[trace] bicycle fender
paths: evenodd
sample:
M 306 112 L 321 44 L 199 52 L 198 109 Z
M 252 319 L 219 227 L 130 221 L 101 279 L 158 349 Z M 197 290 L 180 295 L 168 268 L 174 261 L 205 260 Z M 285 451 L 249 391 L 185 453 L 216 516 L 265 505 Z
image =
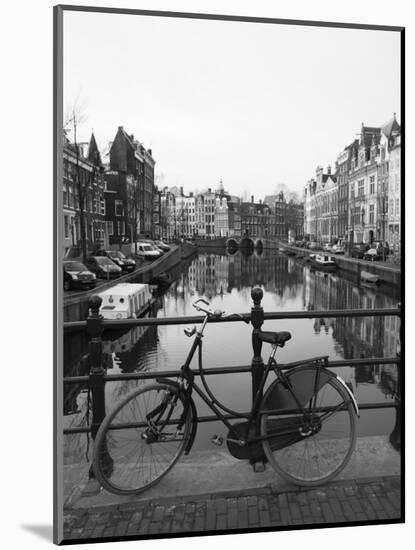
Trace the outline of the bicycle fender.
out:
M 352 402 L 353 406 L 353 407 L 358 418 L 360 418 L 360 412 L 355 398 L 352 392 L 345 382 L 340 376 L 336 375 L 335 375 L 337 379 L 342 385 L 348 394 Z
M 197 409 L 191 396 L 190 399 L 190 404 L 192 419 L 192 424 L 190 436 L 188 441 L 184 450 L 184 455 L 188 455 L 194 443 L 197 431 L 198 422 Z M 180 388 L 180 384 L 178 382 L 165 378 L 156 378 L 156 381 L 159 383 L 173 386 L 184 395 L 185 392 Z

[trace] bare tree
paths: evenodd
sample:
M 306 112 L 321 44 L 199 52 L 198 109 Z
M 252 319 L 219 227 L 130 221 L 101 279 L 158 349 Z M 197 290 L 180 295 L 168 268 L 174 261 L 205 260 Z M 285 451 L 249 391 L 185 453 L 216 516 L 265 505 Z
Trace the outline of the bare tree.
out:
M 68 108 L 64 120 L 64 132 L 72 131 L 72 150 L 74 151 L 76 160 L 75 185 L 78 191 L 80 228 L 82 256 L 82 261 L 85 262 L 87 257 L 86 227 L 85 218 L 85 211 L 87 191 L 89 187 L 94 180 L 96 175 L 96 167 L 94 162 L 91 170 L 86 178 L 82 178 L 81 163 L 81 153 L 80 146 L 78 142 L 78 131 L 79 127 L 86 119 L 84 106 L 80 102 L 78 96 L 73 103 Z

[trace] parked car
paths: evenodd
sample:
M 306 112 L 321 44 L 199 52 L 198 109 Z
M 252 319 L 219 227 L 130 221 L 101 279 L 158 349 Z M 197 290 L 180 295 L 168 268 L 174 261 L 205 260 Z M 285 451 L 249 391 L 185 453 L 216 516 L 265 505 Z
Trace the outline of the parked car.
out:
M 147 242 L 138 242 L 132 244 L 132 253 L 137 255 L 137 257 L 152 261 L 158 258 L 162 255 L 162 252 L 154 247 L 154 246 Z
M 157 246 L 154 240 L 148 239 L 143 239 L 139 242 L 149 244 L 154 250 L 159 251 L 162 256 L 165 252 L 161 247 Z
M 310 241 L 308 244 L 307 248 L 311 250 L 316 250 L 320 248 L 318 243 L 314 241 Z
M 63 269 L 64 289 L 69 290 L 73 288 L 86 289 L 91 289 L 96 287 L 96 278 L 95 274 L 88 270 L 88 269 L 85 265 L 78 261 L 67 260 L 63 262 Z
M 122 273 L 122 269 L 117 265 L 109 258 L 105 256 L 90 256 L 86 262 L 87 267 L 94 273 L 99 277 L 106 279 L 119 277 Z
M 114 250 L 108 249 L 110 250 L 100 250 L 94 254 L 97 256 L 104 256 L 109 258 L 124 271 L 129 272 L 134 271 L 136 267 L 136 263 L 135 260 L 126 257 L 121 251 Z
M 323 245 L 323 250 L 329 252 L 331 252 L 334 245 L 334 243 L 330 243 L 332 242 L 328 243 L 327 243 Z
M 380 241 L 374 241 L 370 246 L 370 247 L 364 254 L 362 259 L 370 261 L 382 260 L 390 253 L 390 249 L 388 243 Z
M 154 241 L 156 245 L 156 246 L 162 250 L 166 251 L 166 252 L 170 250 L 170 246 L 165 243 L 164 241 L 160 240 L 156 240 Z
M 341 244 L 336 244 L 331 247 L 332 254 L 345 254 L 346 250 L 345 246 Z
M 352 246 L 351 251 L 351 257 L 359 259 L 363 259 L 364 254 L 369 250 L 370 246 L 369 244 L 365 243 L 356 243 Z
M 295 241 L 295 246 L 300 247 L 302 248 L 306 246 L 308 241 L 307 241 L 303 239 Z

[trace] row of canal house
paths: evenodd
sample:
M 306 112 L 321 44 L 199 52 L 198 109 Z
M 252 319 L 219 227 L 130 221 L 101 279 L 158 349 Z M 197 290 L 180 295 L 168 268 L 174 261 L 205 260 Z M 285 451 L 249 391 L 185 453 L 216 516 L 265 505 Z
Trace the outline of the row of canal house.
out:
M 208 239 L 219 237 L 237 237 L 248 236 L 254 238 L 275 237 L 286 240 L 290 231 L 299 238 L 303 235 L 304 221 L 303 205 L 291 201 L 287 202 L 282 192 L 277 195 L 272 195 L 265 197 L 264 201 L 255 202 L 253 195 L 250 201 L 245 201 L 226 192 L 221 180 L 219 187 L 215 191 L 210 188 L 203 192 L 196 194 L 190 192 L 187 196 L 181 187 L 164 188 L 160 194 L 160 232 L 163 238 L 185 237 L 190 238 L 196 236 Z
M 351 243 L 370 243 L 375 240 L 386 240 L 395 249 L 400 248 L 401 230 L 401 198 L 401 129 L 395 117 L 382 127 L 370 127 L 362 124 L 360 137 L 344 148 L 337 158 L 334 171 L 329 167 L 325 170 L 319 165 L 316 170 L 316 176 L 306 183 L 304 198 L 304 232 L 312 239 L 321 242 L 332 242 L 337 239 Z
M 93 133 L 88 143 L 71 143 L 65 134 L 63 138 L 63 199 L 64 221 L 64 250 L 79 245 L 83 238 L 87 241 L 87 249 L 92 250 L 97 247 L 106 247 L 135 241 L 141 236 L 159 236 L 159 197 L 154 182 L 154 170 L 155 164 L 151 149 L 147 149 L 120 125 L 104 162 L 101 156 Z M 84 237 L 82 233 L 82 225 L 84 229 Z

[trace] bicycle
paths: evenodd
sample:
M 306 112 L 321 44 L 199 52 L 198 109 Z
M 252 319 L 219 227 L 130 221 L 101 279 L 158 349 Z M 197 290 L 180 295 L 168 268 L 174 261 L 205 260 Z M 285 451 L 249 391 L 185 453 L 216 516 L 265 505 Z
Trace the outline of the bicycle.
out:
M 198 421 L 197 410 L 192 396 L 193 391 L 205 402 L 215 415 L 229 430 L 226 440 L 229 451 L 237 458 L 268 462 L 284 479 L 298 485 L 313 486 L 330 481 L 347 465 L 356 445 L 356 422 L 359 412 L 354 396 L 343 380 L 327 368 L 328 357 L 323 356 L 284 365 L 284 369 L 277 363 L 274 356 L 278 347 L 283 347 L 291 337 L 290 332 L 277 332 L 257 331 L 257 338 L 273 347 L 248 414 L 236 412 L 222 404 L 214 395 L 207 384 L 202 364 L 202 338 L 208 320 L 224 318 L 225 312 L 211 310 L 207 301 L 199 299 L 193 305 L 197 310 L 206 314 L 200 329 L 184 329 L 185 334 L 190 337 L 195 336 L 189 353 L 177 379 L 156 378 L 156 383 L 132 391 L 106 416 L 97 433 L 94 449 L 93 466 L 96 478 L 106 490 L 121 495 L 137 494 L 151 487 L 167 474 L 183 453 L 188 454 L 195 440 Z M 199 354 L 198 370 L 205 391 L 195 383 L 195 373 L 189 366 L 197 350 Z M 270 370 L 276 374 L 276 378 L 263 393 Z M 220 445 L 223 439 L 213 435 L 212 442 Z M 237 313 L 226 317 L 241 318 L 248 323 L 247 319 Z M 237 418 L 244 421 L 232 424 Z

